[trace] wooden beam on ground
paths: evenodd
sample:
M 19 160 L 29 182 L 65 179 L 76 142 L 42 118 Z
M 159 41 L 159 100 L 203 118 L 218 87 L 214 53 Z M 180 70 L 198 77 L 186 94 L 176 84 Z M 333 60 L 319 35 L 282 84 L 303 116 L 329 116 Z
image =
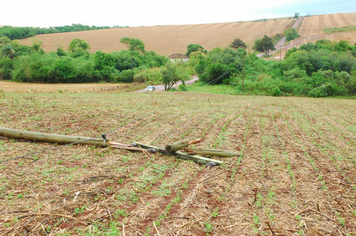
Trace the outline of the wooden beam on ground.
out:
M 190 154 L 179 151 L 177 151 L 174 153 L 168 153 L 165 149 L 149 145 L 140 143 L 136 143 L 137 146 L 140 147 L 147 149 L 154 149 L 161 153 L 165 155 L 170 155 L 175 156 L 178 158 L 186 160 L 190 160 L 200 164 L 207 164 L 210 162 L 217 163 L 215 164 L 220 165 L 224 163 L 224 162 L 218 160 L 207 158 L 197 155 L 190 155 Z
M 213 149 L 209 149 L 193 148 L 187 148 L 188 153 L 192 154 L 203 155 L 215 156 L 224 157 L 228 157 L 239 156 L 240 154 L 232 152 L 225 151 Z
M 154 150 L 153 149 L 160 153 L 165 155 L 169 155 L 165 149 L 150 145 L 139 143 L 138 144 L 137 142 L 133 144 L 138 146 L 137 147 L 146 149 L 146 150 L 150 149 Z
M 24 139 L 34 141 L 46 142 L 62 144 L 66 144 L 75 143 L 87 145 L 93 145 L 105 147 L 110 145 L 109 141 L 105 143 L 103 139 L 86 137 L 80 136 L 58 135 L 54 134 L 49 134 L 38 132 L 27 131 L 23 131 L 12 129 L 0 127 L 0 136 L 19 139 Z
M 177 151 L 181 149 L 189 146 L 189 140 L 183 140 L 179 141 L 172 143 L 174 144 L 166 145 L 165 149 L 168 153 L 172 154 Z
M 191 160 L 195 162 L 200 164 L 204 164 L 204 165 L 209 163 L 210 162 L 216 163 L 217 165 L 221 165 L 225 162 L 217 160 L 200 156 L 198 155 L 190 155 L 190 154 L 179 151 L 178 150 L 175 154 L 176 157 L 187 160 Z

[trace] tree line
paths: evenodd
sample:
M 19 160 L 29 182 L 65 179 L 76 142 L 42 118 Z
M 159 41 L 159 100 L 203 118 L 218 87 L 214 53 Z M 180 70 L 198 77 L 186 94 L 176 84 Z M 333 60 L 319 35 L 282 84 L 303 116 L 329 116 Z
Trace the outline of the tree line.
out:
M 356 94 L 356 44 L 352 45 L 345 41 L 334 42 L 329 40 L 318 40 L 315 44 L 310 43 L 303 45 L 299 48 L 293 48 L 287 51 L 285 59 L 281 61 L 265 60 L 258 58 L 255 53 L 246 51 L 244 45 L 238 45 L 232 44 L 227 48 L 215 48 L 207 53 L 193 54 L 192 60 L 190 60 L 202 82 L 210 84 L 225 84 L 233 86 L 239 93 L 261 94 L 277 96 L 285 95 L 318 97 L 337 96 L 351 96 Z
M 106 53 L 99 51 L 93 54 L 89 53 L 90 48 L 89 44 L 83 40 L 79 39 L 73 39 L 70 43 L 67 50 L 59 46 L 56 52 L 45 53 L 41 48 L 42 42 L 35 38 L 31 38 L 32 46 L 23 46 L 16 41 L 11 41 L 3 37 L 0 40 L 1 57 L 0 55 L 0 78 L 20 82 L 55 83 L 77 83 L 100 82 L 134 82 L 134 70 L 139 71 L 149 68 L 160 67 L 166 64 L 168 60 L 166 56 L 159 55 L 152 51 L 146 51 L 143 42 L 137 39 L 124 38 L 120 41 L 128 46 L 128 50 L 123 50 L 119 52 Z
M 28 38 L 33 37 L 36 35 L 46 34 L 57 33 L 71 32 L 80 31 L 96 30 L 103 29 L 110 29 L 110 27 L 108 26 L 93 26 L 78 24 L 71 24 L 73 25 L 58 26 L 46 28 L 34 27 L 16 27 L 6 26 L 0 27 L 0 38 L 1 36 L 5 36 L 7 37 L 11 40 Z M 117 25 L 112 28 L 120 28 L 122 27 Z
M 31 39 L 32 45 L 27 47 L 5 37 L 0 37 L 0 78 L 21 82 L 62 83 L 105 82 L 126 82 L 146 82 L 154 84 L 163 83 L 168 90 L 177 82 L 187 80 L 194 74 L 198 75 L 202 84 L 215 85 L 224 84 L 232 87 L 239 93 L 260 94 L 278 96 L 310 96 L 315 97 L 338 96 L 351 96 L 356 94 L 356 45 L 352 45 L 345 41 L 336 42 L 328 40 L 319 40 L 314 44 L 310 43 L 288 50 L 283 61 L 265 60 L 257 57 L 255 52 L 247 51 L 247 45 L 240 39 L 235 39 L 228 48 L 215 48 L 209 51 L 205 50 L 203 46 L 196 44 L 188 44 L 186 54 L 190 59 L 187 63 L 179 62 L 173 63 L 165 56 L 159 55 L 152 51 L 146 51 L 143 43 L 140 39 L 124 38 L 118 42 L 126 45 L 128 49 L 117 52 L 106 53 L 99 51 L 95 53 L 89 53 L 90 45 L 81 39 L 74 39 L 66 49 L 60 47 L 54 52 L 45 53 L 41 48 L 42 42 L 35 38 Z M 267 41 L 262 44 L 266 47 L 274 47 L 270 37 L 266 36 L 256 42 Z M 266 51 L 265 47 L 259 48 L 255 47 L 255 50 Z M 183 84 L 180 89 L 186 90 Z

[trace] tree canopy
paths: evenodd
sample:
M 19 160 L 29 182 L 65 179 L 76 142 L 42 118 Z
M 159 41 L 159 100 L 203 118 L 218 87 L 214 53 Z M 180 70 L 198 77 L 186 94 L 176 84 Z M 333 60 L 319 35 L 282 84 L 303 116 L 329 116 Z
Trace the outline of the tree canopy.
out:
M 185 55 L 189 57 L 191 53 L 195 52 L 199 52 L 198 51 L 203 53 L 206 54 L 207 52 L 208 51 L 204 49 L 204 47 L 198 44 L 189 44 L 187 47 L 187 51 Z
M 184 82 L 190 78 L 190 76 L 185 68 L 184 68 L 178 63 L 179 64 L 175 63 L 168 62 L 165 67 L 162 68 L 161 72 L 163 85 L 164 85 L 165 90 L 170 90 L 174 85 L 180 81 Z
M 121 43 L 125 44 L 130 51 L 136 51 L 134 50 L 144 53 L 145 51 L 145 47 L 143 42 L 139 39 L 125 37 L 120 40 L 120 44 Z
M 255 44 L 253 48 L 253 49 L 257 51 L 264 52 L 265 55 L 269 55 L 269 50 L 274 50 L 275 48 L 271 38 L 266 35 L 261 39 L 257 39 L 255 42 Z
M 230 47 L 236 49 L 241 48 L 246 49 L 247 47 L 246 43 L 239 38 L 236 38 L 230 45 Z
M 70 42 L 70 43 L 68 47 L 68 51 L 69 51 L 73 53 L 79 50 L 87 51 L 90 50 L 91 47 L 90 46 L 88 43 L 81 39 L 76 38 L 74 39 Z

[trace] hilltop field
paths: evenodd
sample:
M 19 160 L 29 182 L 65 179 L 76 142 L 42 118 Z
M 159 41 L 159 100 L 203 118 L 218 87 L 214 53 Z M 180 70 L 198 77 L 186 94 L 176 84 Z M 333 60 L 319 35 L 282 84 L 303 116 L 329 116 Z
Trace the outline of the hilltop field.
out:
M 148 51 L 154 51 L 159 54 L 168 56 L 174 53 L 185 53 L 189 44 L 194 43 L 201 45 L 208 50 L 218 47 L 226 47 L 230 45 L 234 39 L 240 38 L 246 42 L 251 50 L 256 39 L 261 38 L 265 35 L 271 36 L 283 33 L 285 29 L 292 25 L 296 19 L 280 18 L 263 21 L 237 22 L 209 24 L 181 25 L 141 27 L 121 28 L 91 31 L 75 32 L 45 35 L 40 35 L 36 36 L 43 42 L 42 48 L 46 51 L 56 51 L 59 46 L 68 47 L 69 42 L 75 38 L 84 39 L 91 47 L 91 52 L 101 51 L 106 52 L 118 51 L 126 49 L 125 45 L 119 43 L 120 39 L 126 37 L 137 38 L 143 41 Z M 325 34 L 322 29 L 327 28 L 351 26 L 356 24 L 356 13 L 341 13 L 337 14 L 332 14 L 311 16 L 305 17 L 298 31 L 303 39 L 312 36 L 317 36 L 317 39 L 327 38 L 333 40 L 347 40 L 352 43 L 356 42 L 356 32 L 344 32 L 332 34 Z M 30 39 L 19 40 L 23 45 L 31 45 Z M 316 37 L 311 37 L 309 41 L 315 41 Z

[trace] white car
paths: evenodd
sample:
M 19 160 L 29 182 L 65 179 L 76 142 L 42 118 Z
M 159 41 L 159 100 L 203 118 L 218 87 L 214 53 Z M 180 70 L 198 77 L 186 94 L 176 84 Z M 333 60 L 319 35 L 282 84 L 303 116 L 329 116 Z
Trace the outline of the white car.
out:
M 144 90 L 147 91 L 154 91 L 157 89 L 153 86 L 149 86 Z

